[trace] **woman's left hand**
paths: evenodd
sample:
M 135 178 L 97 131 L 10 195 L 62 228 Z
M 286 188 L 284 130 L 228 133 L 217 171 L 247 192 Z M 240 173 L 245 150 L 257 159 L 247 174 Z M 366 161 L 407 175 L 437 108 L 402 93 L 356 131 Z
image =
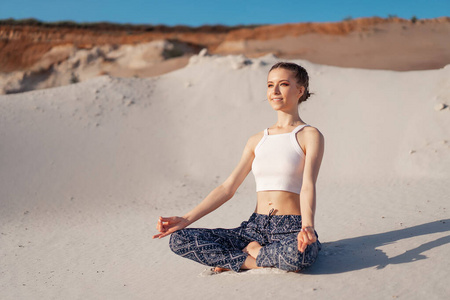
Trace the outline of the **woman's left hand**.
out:
M 315 243 L 317 240 L 313 227 L 304 227 L 298 234 L 298 250 L 302 253 L 304 252 L 308 245 Z
M 174 216 L 172 217 L 159 217 L 156 228 L 160 233 L 153 236 L 153 239 L 157 238 L 161 238 L 171 234 L 172 233 L 176 231 L 184 228 L 189 225 L 189 222 L 185 219 L 187 218 Z

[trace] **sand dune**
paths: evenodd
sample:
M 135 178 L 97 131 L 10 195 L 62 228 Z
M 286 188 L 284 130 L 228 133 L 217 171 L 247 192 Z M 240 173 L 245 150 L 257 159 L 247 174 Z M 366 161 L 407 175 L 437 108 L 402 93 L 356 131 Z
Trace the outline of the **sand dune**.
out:
M 301 115 L 306 122 L 319 128 L 326 138 L 326 152 L 318 184 L 318 206 L 316 226 L 324 248 L 316 265 L 305 273 L 295 274 L 271 270 L 209 276 L 204 266 L 177 257 L 168 250 L 168 240 L 151 240 L 158 215 L 183 214 L 201 200 L 209 191 L 226 178 L 238 160 L 248 137 L 275 122 L 276 116 L 264 99 L 267 69 L 278 59 L 270 55 L 252 59 L 241 56 L 192 56 L 186 67 L 159 77 L 143 79 L 103 76 L 67 86 L 0 97 L 0 196 L 2 207 L 0 211 L 1 277 L 2 299 L 144 299 L 181 297 L 185 299 L 214 298 L 262 299 L 288 297 L 392 299 L 444 299 L 450 292 L 446 279 L 450 261 L 448 257 L 450 223 L 448 202 L 450 191 L 450 65 L 438 70 L 402 72 L 343 68 L 315 64 L 302 60 L 294 60 L 309 69 L 313 97 L 300 108 Z M 254 181 L 251 174 L 231 201 L 198 222 L 195 226 L 226 227 L 236 226 L 250 215 L 255 205 Z
M 443 17 L 434 19 L 408 20 L 393 17 L 387 19 L 373 17 L 336 22 L 227 27 L 223 26 L 205 26 L 194 28 L 179 26 L 171 27 L 146 25 L 138 26 L 111 24 L 42 24 L 38 22 L 0 21 L 0 94 L 8 94 L 65 85 L 86 80 L 101 75 L 109 75 L 119 77 L 148 77 L 161 75 L 187 66 L 189 57 L 205 49 L 212 53 L 223 55 L 240 54 L 250 57 L 259 57 L 272 53 L 283 59 L 302 59 L 321 64 L 343 67 L 404 71 L 438 69 L 450 63 L 450 17 Z

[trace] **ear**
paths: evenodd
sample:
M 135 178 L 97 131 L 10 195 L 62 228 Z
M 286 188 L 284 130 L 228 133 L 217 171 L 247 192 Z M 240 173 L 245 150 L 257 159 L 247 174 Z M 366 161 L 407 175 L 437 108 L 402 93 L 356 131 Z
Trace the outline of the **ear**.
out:
M 300 86 L 298 89 L 299 93 L 299 98 L 304 94 L 306 89 L 305 88 L 304 86 Z

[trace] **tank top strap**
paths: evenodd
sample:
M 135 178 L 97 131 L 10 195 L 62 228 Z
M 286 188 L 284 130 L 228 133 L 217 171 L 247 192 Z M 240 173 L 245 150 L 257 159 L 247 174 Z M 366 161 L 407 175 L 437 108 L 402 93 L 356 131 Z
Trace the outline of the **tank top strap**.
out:
M 305 124 L 304 124 L 296 127 L 291 133 L 290 137 L 292 144 L 294 148 L 297 152 L 297 153 L 301 155 L 305 155 L 305 154 L 301 148 L 297 140 L 296 136 L 297 132 L 298 132 L 305 127 L 311 125 Z
M 267 136 L 268 134 L 268 128 L 264 129 L 264 136 Z
M 311 126 L 308 124 L 302 124 L 304 125 L 300 125 L 295 128 L 292 132 L 293 135 L 297 135 L 295 134 L 300 131 L 302 129 L 307 126 Z

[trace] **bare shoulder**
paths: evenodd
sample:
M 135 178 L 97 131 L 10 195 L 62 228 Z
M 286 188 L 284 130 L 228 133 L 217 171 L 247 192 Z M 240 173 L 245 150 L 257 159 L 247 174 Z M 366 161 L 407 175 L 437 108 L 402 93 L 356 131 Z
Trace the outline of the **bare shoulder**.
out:
M 323 148 L 324 142 L 324 137 L 322 133 L 315 127 L 311 126 L 307 126 L 300 130 L 297 134 L 297 140 L 299 143 L 302 149 L 305 151 L 308 146 L 311 147 L 318 146 L 319 148 Z
M 316 139 L 323 140 L 324 140 L 324 136 L 323 135 L 316 127 L 310 126 L 306 126 L 299 132 L 303 132 L 303 134 L 307 139 L 311 139 L 318 140 Z
M 253 135 L 248 139 L 246 147 L 253 152 L 258 144 L 260 142 L 264 135 L 264 130 Z

